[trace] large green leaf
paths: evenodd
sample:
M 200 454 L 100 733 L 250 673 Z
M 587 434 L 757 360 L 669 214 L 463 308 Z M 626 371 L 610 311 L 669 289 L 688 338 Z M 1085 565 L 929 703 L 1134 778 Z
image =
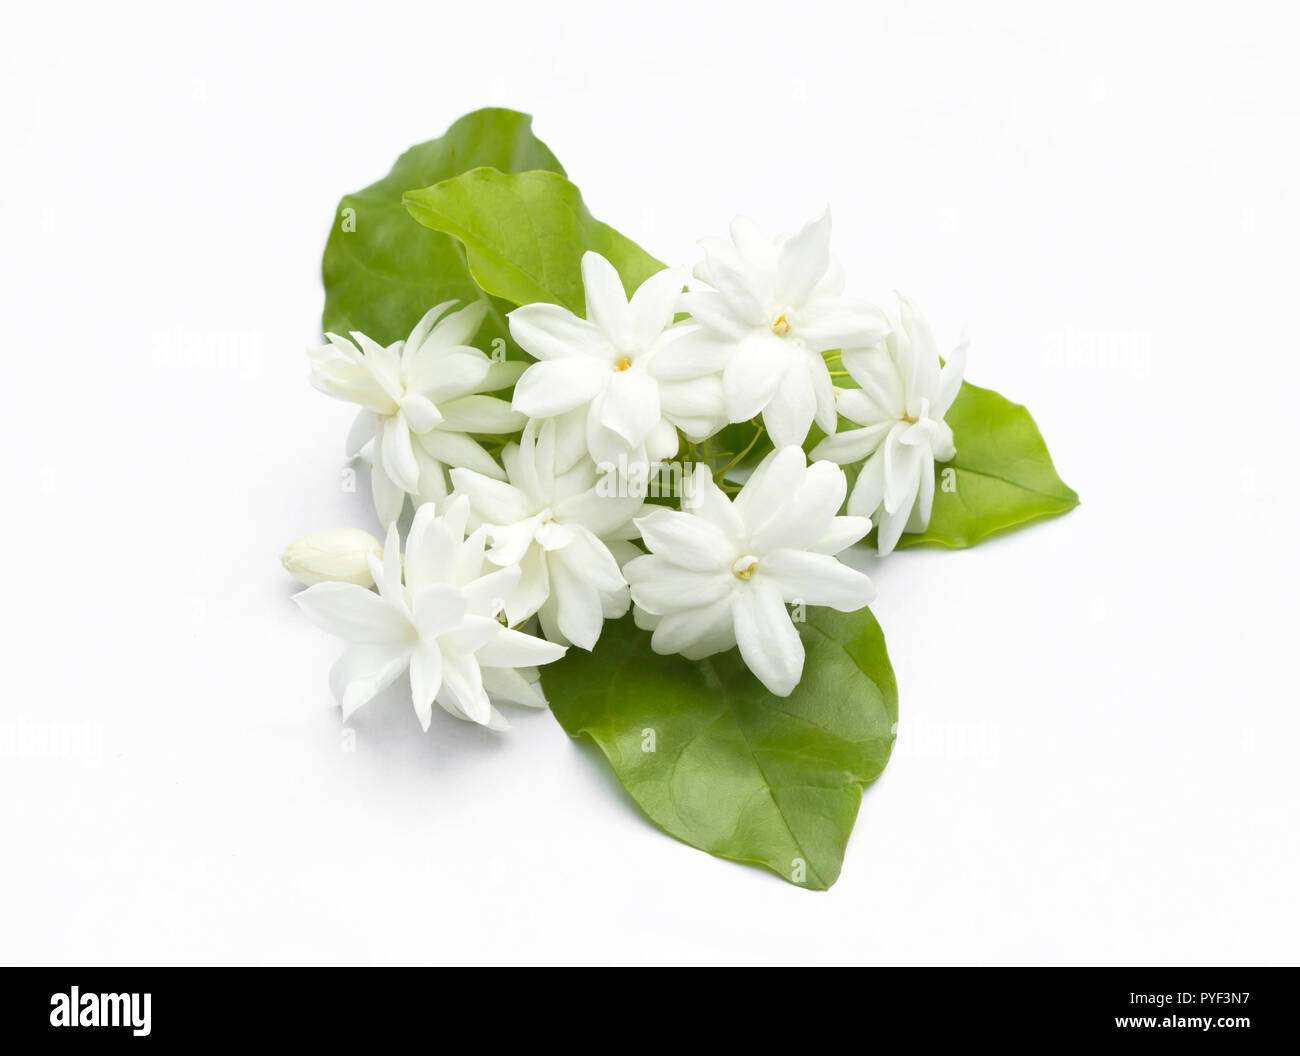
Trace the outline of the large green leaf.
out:
M 986 537 L 1034 520 L 1063 513 L 1078 505 L 1078 496 L 1057 474 L 1041 434 L 1026 408 L 1011 402 L 995 392 L 965 383 L 945 419 L 953 430 L 957 453 L 954 459 L 937 467 L 936 493 L 930 525 L 924 533 L 902 535 L 899 547 L 932 544 L 953 548 L 968 547 Z
M 421 223 L 463 243 L 474 279 L 485 292 L 518 305 L 541 301 L 560 304 L 580 315 L 585 315 L 585 300 L 580 271 L 581 256 L 590 249 L 606 257 L 617 269 L 629 294 L 664 265 L 614 229 L 592 217 L 575 186 L 561 175 L 544 171 L 509 173 L 483 167 L 404 196 L 408 210 Z
M 482 109 L 458 119 L 442 137 L 411 148 L 399 158 L 387 176 L 363 190 L 341 199 L 325 249 L 322 268 L 325 290 L 323 330 L 341 333 L 356 329 L 385 344 L 405 337 L 422 314 L 435 304 L 453 298 L 466 302 L 485 296 L 472 280 L 462 249 L 455 240 L 414 222 L 402 202 L 403 194 L 486 164 L 505 171 L 544 169 L 563 174 L 562 167 L 547 147 L 531 133 L 531 117 L 506 109 Z M 503 313 L 511 307 L 492 300 L 492 309 L 479 336 L 485 347 L 496 337 L 507 337 Z
M 748 671 L 736 650 L 700 662 L 652 653 L 649 634 L 636 628 L 630 617 L 606 624 L 594 652 L 571 649 L 564 659 L 543 669 L 543 686 L 554 713 L 568 734 L 590 736 L 605 754 L 626 790 L 652 820 L 671 835 L 718 856 L 765 866 L 788 880 L 819 890 L 835 882 L 864 788 L 883 771 L 892 748 L 897 717 L 897 689 L 880 628 L 867 609 L 851 615 L 811 608 L 799 629 L 807 653 L 802 681 L 788 698 L 775 697 Z

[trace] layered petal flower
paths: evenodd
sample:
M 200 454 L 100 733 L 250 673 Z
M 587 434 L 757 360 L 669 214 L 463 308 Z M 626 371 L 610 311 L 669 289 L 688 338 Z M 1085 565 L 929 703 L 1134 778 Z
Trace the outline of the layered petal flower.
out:
M 760 414 L 777 447 L 802 443 L 815 420 L 826 432 L 835 429 L 835 409 L 832 384 L 822 353 L 834 349 L 866 346 L 883 338 L 889 329 L 883 315 L 869 303 L 843 297 L 843 275 L 829 253 L 831 223 L 829 210 L 795 234 L 770 239 L 749 218 L 737 217 L 731 225 L 731 240 L 707 239 L 701 243 L 705 257 L 694 274 L 706 287 L 681 295 L 678 306 L 691 315 L 697 327 L 683 332 L 664 369 L 681 370 L 683 364 L 709 365 L 720 372 L 725 410 L 730 422 L 745 421 Z
M 458 311 L 449 311 L 455 302 L 443 302 L 426 313 L 405 340 L 386 347 L 355 331 L 349 339 L 328 333 L 328 344 L 310 351 L 313 385 L 330 395 L 362 406 L 347 438 L 347 454 L 352 457 L 373 440 L 372 492 L 379 519 L 387 526 L 399 517 L 407 494 L 422 502 L 440 499 L 447 494 L 446 465 L 468 465 L 489 476 L 502 476 L 498 465 L 469 434 L 503 434 L 523 428 L 524 418 L 505 400 L 483 394 L 512 386 L 524 365 L 494 361 L 468 343 L 478 331 L 488 306 L 480 301 Z
M 518 567 L 500 568 L 485 561 L 485 532 L 466 533 L 470 502 L 461 498 L 451 503 L 445 516 L 438 517 L 431 502 L 417 509 L 403 557 L 396 524 L 389 527 L 382 557 L 366 555 L 375 592 L 351 582 L 321 582 L 293 596 L 306 615 L 325 630 L 353 643 L 331 670 L 330 683 L 347 717 L 407 672 L 413 704 L 423 729 L 429 729 L 434 701 L 457 717 L 499 729 L 509 725 L 492 703 L 493 698 L 534 705 L 545 704 L 529 683 L 536 680 L 536 666 L 559 659 L 565 648 L 504 626 L 498 618 L 521 576 Z
M 562 425 L 555 420 L 530 420 L 518 444 L 508 445 L 503 454 L 507 479 L 502 482 L 465 467 L 451 470 L 454 493 L 470 503 L 471 522 L 485 532 L 488 543 L 487 560 L 504 568 L 520 568 L 519 582 L 503 601 L 508 624 L 515 627 L 536 613 L 547 639 L 590 649 L 596 644 L 604 619 L 622 615 L 629 606 L 627 588 L 612 547 L 635 534 L 633 520 L 645 505 L 641 495 L 604 494 L 598 487 L 596 466 L 587 458 L 566 469 L 561 441 Z
M 581 263 L 586 303 L 586 319 L 558 305 L 542 303 L 523 305 L 509 315 L 510 330 L 519 345 L 538 360 L 524 371 L 514 392 L 514 409 L 532 418 L 551 418 L 569 414 L 582 415 L 587 450 L 595 462 L 613 465 L 621 457 L 642 461 L 668 459 L 678 451 L 678 426 L 692 439 L 702 439 L 724 425 L 721 383 L 707 371 L 673 370 L 661 375 L 654 364 L 661 351 L 674 345 L 691 327 L 674 327 L 674 305 L 683 285 L 683 273 L 669 268 L 649 277 L 628 300 L 615 267 L 597 252 L 587 252 Z
M 864 536 L 872 526 L 867 518 L 837 515 L 847 488 L 844 472 L 827 461 L 808 465 L 801 448 L 791 445 L 773 452 L 759 466 L 734 501 L 727 499 L 703 464 L 696 467 L 687 510 L 659 508 L 635 520 L 648 552 L 624 564 L 638 625 L 653 631 L 652 648 L 659 653 L 679 653 L 694 660 L 738 646 L 747 665 L 773 694 L 788 696 L 801 677 L 804 658 L 803 646 L 786 604 L 821 605 L 852 612 L 871 602 L 875 592 L 869 577 L 839 562 L 833 555 Z
M 942 366 L 932 329 L 910 301 L 899 295 L 899 311 L 886 338 L 872 347 L 844 349 L 842 363 L 859 388 L 837 392 L 837 413 L 855 426 L 830 435 L 813 450 L 813 455 L 842 465 L 860 461 L 864 463 L 848 503 L 848 512 L 871 518 L 878 526 L 878 548 L 883 555 L 892 552 L 903 532 L 922 532 L 928 527 L 933 505 L 936 463 L 952 460 L 956 452 L 952 430 L 944 419 L 962 385 L 967 351 L 965 338 L 948 356 Z

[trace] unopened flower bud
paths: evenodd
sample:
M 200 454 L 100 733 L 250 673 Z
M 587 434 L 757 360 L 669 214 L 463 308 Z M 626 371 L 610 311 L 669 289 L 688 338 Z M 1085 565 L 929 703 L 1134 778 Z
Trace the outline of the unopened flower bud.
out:
M 304 537 L 287 546 L 281 556 L 282 564 L 287 571 L 308 586 L 327 581 L 339 581 L 352 583 L 369 588 L 374 584 L 367 562 L 368 554 L 382 559 L 383 545 L 367 532 L 357 529 L 336 529 L 314 533 Z

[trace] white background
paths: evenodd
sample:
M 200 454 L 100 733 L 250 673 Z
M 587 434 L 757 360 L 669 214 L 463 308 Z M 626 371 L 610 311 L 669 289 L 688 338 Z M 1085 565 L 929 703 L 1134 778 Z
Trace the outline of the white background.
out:
M 4 307 L 3 687 L 0 691 L 0 960 L 18 962 L 1278 963 L 1297 959 L 1296 615 L 1297 150 L 1300 122 L 1293 16 L 1286 6 L 1110 4 L 260 4 L 15 5 L 6 11 L 0 66 L 0 285 Z M 308 389 L 304 351 L 320 319 L 319 257 L 338 197 L 381 177 L 398 153 L 489 103 L 527 110 L 594 210 L 665 260 L 693 263 L 695 241 L 743 211 L 785 230 L 833 204 L 836 248 L 857 292 L 878 298 L 900 287 L 925 306 L 945 342 L 971 328 L 970 378 L 1031 406 L 1080 509 L 969 551 L 900 553 L 872 571 L 901 693 L 900 742 L 885 776 L 867 792 L 838 885 L 820 895 L 680 845 L 645 823 L 593 752 L 570 741 L 546 713 L 518 713 L 515 730 L 500 736 L 439 715 L 427 736 L 396 692 L 358 714 L 350 753 L 325 678 L 339 645 L 298 616 L 276 557 L 286 541 L 326 526 L 374 526 L 367 495 L 339 489 L 348 408 Z

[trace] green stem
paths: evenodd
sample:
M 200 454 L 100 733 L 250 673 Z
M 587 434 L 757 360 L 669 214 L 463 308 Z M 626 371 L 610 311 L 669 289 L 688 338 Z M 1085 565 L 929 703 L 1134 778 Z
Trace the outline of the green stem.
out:
M 754 436 L 746 447 L 736 455 L 723 468 L 717 476 L 723 478 L 750 453 L 764 432 L 764 428 L 761 424 L 757 426 Z

